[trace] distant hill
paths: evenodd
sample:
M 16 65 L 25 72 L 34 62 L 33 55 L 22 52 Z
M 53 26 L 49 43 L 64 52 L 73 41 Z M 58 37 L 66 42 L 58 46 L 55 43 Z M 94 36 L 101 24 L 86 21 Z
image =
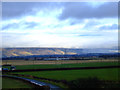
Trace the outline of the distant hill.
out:
M 68 54 L 73 55 L 82 53 L 82 49 L 72 49 L 58 48 L 3 48 L 2 51 L 2 57 L 6 57 L 19 56 L 23 56 L 38 55 L 61 55 Z
M 116 49 L 101 49 L 103 48 L 95 49 L 84 49 L 70 48 L 2 48 L 2 57 L 9 57 L 20 56 L 24 56 L 39 55 L 66 55 L 64 54 L 74 55 L 79 54 L 77 55 L 88 53 L 112 53 L 116 52 Z

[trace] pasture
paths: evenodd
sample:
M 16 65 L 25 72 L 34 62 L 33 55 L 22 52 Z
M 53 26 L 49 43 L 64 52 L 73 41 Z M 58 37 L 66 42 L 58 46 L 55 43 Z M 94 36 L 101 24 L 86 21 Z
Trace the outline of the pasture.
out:
M 37 65 L 40 64 L 38 65 L 49 64 L 70 64 L 83 63 L 88 63 L 92 62 L 90 63 L 97 62 L 118 62 L 118 60 L 114 59 L 104 59 L 102 60 L 51 60 L 47 61 L 39 60 L 2 60 L 2 64 L 6 64 L 19 65 Z
M 10 89 L 23 88 L 29 88 L 29 89 L 34 87 L 35 86 L 29 83 L 27 83 L 21 80 L 9 78 L 7 77 L 2 77 L 2 88 L 4 89 L 8 89 L 12 88 Z M 12 81 L 12 82 L 11 83 L 11 81 Z
M 95 62 L 89 63 L 91 62 L 87 63 L 80 63 L 66 64 L 47 64 L 41 65 L 43 64 L 37 65 L 16 65 L 16 69 L 18 70 L 23 69 L 21 70 L 28 69 L 42 69 L 55 68 L 69 68 L 82 67 L 93 67 L 106 66 L 116 66 L 120 65 L 120 63 L 116 62 Z
M 68 80 L 66 81 L 75 80 L 81 78 L 87 78 L 91 77 L 93 78 L 95 77 L 100 79 L 101 80 L 117 81 L 119 80 L 118 73 L 118 72 L 120 69 L 119 67 L 119 69 L 117 68 L 114 68 L 110 69 L 98 69 L 84 70 L 67 70 L 63 71 L 65 70 L 61 71 L 44 71 L 30 72 L 14 72 L 15 75 L 15 73 L 17 74 L 26 75 L 30 75 L 38 77 L 47 78 L 58 80 Z
M 105 81 L 110 82 L 120 82 L 120 79 L 118 75 L 119 75 L 118 73 L 120 69 L 120 68 L 107 68 L 103 69 L 88 69 L 72 70 L 62 70 L 56 71 L 58 70 L 54 71 L 36 71 L 32 72 L 34 71 L 24 72 L 10 72 L 10 74 L 15 74 L 24 75 L 23 78 L 26 75 L 35 76 L 41 78 L 45 78 L 49 79 L 65 81 L 70 82 L 74 80 L 82 79 L 93 78 L 99 78 L 97 79 L 107 82 Z M 56 68 L 67 68 L 84 67 L 92 67 L 109 66 L 119 66 L 120 64 L 117 60 L 97 60 L 99 61 L 95 60 L 73 60 L 75 61 L 71 60 L 65 61 L 66 60 L 62 61 L 63 60 L 59 61 L 29 61 L 29 63 L 27 64 L 28 61 L 24 61 L 24 65 L 22 61 L 19 61 L 19 64 L 18 61 L 15 62 L 11 65 L 15 65 L 17 70 L 32 69 L 39 69 Z M 50 82 L 48 81 L 50 80 L 41 80 L 45 82 Z M 51 82 L 49 83 L 55 84 L 57 83 L 55 82 L 50 81 Z M 58 83 L 57 84 L 59 86 L 62 84 Z M 31 78 L 33 79 L 35 78 L 29 77 L 27 78 Z M 9 65 L 10 63 L 12 61 L 9 61 Z M 64 87 L 63 85 L 62 87 Z
M 90 70 L 88 70 L 87 69 L 85 70 L 83 69 L 83 70 L 67 70 L 65 71 L 63 70 L 63 71 L 34 71 L 34 72 L 16 72 L 16 73 L 18 73 L 18 74 L 24 74 L 24 75 L 33 75 L 33 76 L 37 76 L 37 77 L 52 78 L 52 79 L 61 79 L 61 80 L 73 80 L 73 79 L 77 79 L 77 78 L 88 78 L 88 77 L 97 77 L 101 79 L 105 79 L 105 80 L 118 80 L 118 70 L 119 70 L 119 68 L 109 68 L 109 69 L 94 69 L 94 70 L 91 69 Z M 27 70 L 27 69 L 74 68 L 78 67 L 79 68 L 79 67 L 101 67 L 101 66 L 119 66 L 120 65 L 120 62 L 117 61 L 113 61 L 113 60 L 110 61 L 110 60 L 105 60 L 104 61 L 102 60 L 102 61 L 99 61 L 99 60 L 97 61 L 97 60 L 84 60 L 84 61 L 82 60 L 82 61 L 80 60 L 80 61 L 76 60 L 73 62 L 72 60 L 69 61 L 69 60 L 68 61 L 36 61 L 37 64 L 33 64 L 33 65 L 30 64 L 30 66 L 28 62 L 28 65 L 15 65 L 15 64 L 11 64 L 16 66 L 16 70 L 23 70 L 26 69 Z M 22 63 L 20 63 L 21 61 L 14 61 L 16 63 L 22 64 L 23 62 Z M 53 63 L 54 62 L 54 64 L 48 64 L 48 63 Z M 59 63 L 62 62 L 63 64 Z M 10 63 L 11 61 L 9 61 Z M 25 60 L 24 62 L 26 62 Z M 39 62 L 39 63 L 37 63 L 37 62 Z M 57 64 L 56 62 L 58 62 Z M 65 62 L 64 64 L 63 62 Z M 67 64 L 66 62 L 68 62 Z M 43 65 L 42 63 L 44 63 Z M 28 61 L 31 62 L 31 61 Z M 41 63 L 41 64 L 38 64 Z M 13 61 L 12 62 L 13 62 Z M 72 62 L 72 63 L 71 62 Z M 55 63 L 56 63 L 56 64 Z M 15 73 L 15 72 L 14 72 Z M 58 78 L 59 77 L 59 78 Z

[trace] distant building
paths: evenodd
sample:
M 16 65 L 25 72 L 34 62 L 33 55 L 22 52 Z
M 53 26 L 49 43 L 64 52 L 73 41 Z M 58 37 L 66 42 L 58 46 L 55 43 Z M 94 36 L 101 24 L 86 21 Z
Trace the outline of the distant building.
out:
M 54 58 L 43 58 L 43 60 L 69 60 L 71 58 L 67 58 L 63 57 L 64 58 L 60 57 L 56 57 Z
M 11 66 L 10 69 L 11 70 L 15 70 L 17 68 L 15 66 Z
M 2 65 L 2 69 L 3 71 L 16 70 L 16 67 L 8 64 L 4 65 Z

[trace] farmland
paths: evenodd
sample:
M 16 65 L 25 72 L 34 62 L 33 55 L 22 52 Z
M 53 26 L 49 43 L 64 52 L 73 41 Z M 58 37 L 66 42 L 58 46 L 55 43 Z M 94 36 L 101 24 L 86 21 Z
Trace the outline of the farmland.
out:
M 107 68 L 103 69 L 88 69 L 72 70 L 61 70 L 57 71 L 59 70 L 53 71 L 36 71 L 32 72 L 34 71 L 22 72 L 11 72 L 7 74 L 15 75 L 16 74 L 24 76 L 22 77 L 26 77 L 30 78 L 35 79 L 35 78 L 30 77 L 33 76 L 41 78 L 48 79 L 48 80 L 38 79 L 38 80 L 51 83 L 54 84 L 59 85 L 57 86 L 62 86 L 64 89 L 64 85 L 61 85 L 61 83 L 58 83 L 53 81 L 51 82 L 52 81 L 49 82 L 49 80 L 56 80 L 61 81 L 71 82 L 75 80 L 81 79 L 96 78 L 99 80 L 110 82 L 116 82 L 120 81 L 120 79 L 118 77 L 118 73 L 120 69 L 120 68 Z M 72 60 L 68 60 L 68 61 L 31 61 L 30 60 L 31 64 L 30 63 L 23 64 L 23 62 L 20 63 L 20 61 L 18 64 L 18 61 L 14 62 L 15 67 L 16 65 L 16 70 L 33 69 L 45 69 L 49 68 L 47 69 L 54 68 L 67 68 L 84 67 L 92 67 L 109 66 L 119 66 L 120 64 L 117 60 L 87 60 L 81 61 L 83 60 L 76 60 L 73 62 Z M 12 61 L 8 61 L 9 63 Z M 13 59 L 12 63 L 14 61 Z M 25 63 L 27 61 L 24 62 Z M 33 62 L 33 64 L 31 63 Z M 38 62 L 40 63 L 37 63 Z
M 21 65 L 23 66 L 19 65 L 16 65 L 16 68 L 17 70 L 22 69 L 40 69 L 53 68 L 68 68 L 81 67 L 91 67 L 95 66 L 93 67 L 102 66 L 116 66 L 120 63 L 116 62 L 108 62 L 110 63 L 106 62 L 95 62 L 91 63 L 84 63 L 70 64 L 54 64 L 50 65 L 52 64 L 40 65 Z
M 21 88 L 30 88 L 35 87 L 31 84 L 27 83 L 20 80 L 18 80 L 6 77 L 2 77 L 2 88 L 4 89 L 8 89 L 12 88 L 10 89 Z M 11 83 L 11 81 L 12 81 L 12 82 Z
M 119 60 L 115 59 L 104 59 L 102 60 L 54 60 L 48 61 L 34 60 L 28 60 L 30 61 L 24 60 L 4 60 L 3 59 L 2 64 L 6 64 L 19 65 L 37 65 L 40 64 L 38 65 L 49 64 L 72 64 L 76 63 L 74 64 L 79 63 L 86 63 L 93 62 L 91 63 L 96 62 L 116 62 Z
M 6 60 L 8 61 L 4 60 L 2 63 L 2 64 L 6 64 L 7 61 L 7 64 L 15 65 L 17 70 L 22 69 L 39 69 L 54 68 L 67 68 L 82 67 L 90 67 L 105 66 L 115 66 L 120 65 L 120 63 L 116 60 L 66 60 L 52 61 L 32 61 L 18 60 Z
M 115 68 L 113 69 L 101 69 L 87 70 L 73 70 L 59 71 L 49 71 L 35 72 L 17 72 L 17 74 L 27 75 L 31 75 L 39 77 L 47 78 L 59 80 L 69 80 L 67 81 L 74 80 L 80 78 L 81 78 L 96 77 L 102 80 L 112 80 L 117 81 L 118 79 L 118 70 L 120 70 L 120 69 L 116 68 L 118 69 Z

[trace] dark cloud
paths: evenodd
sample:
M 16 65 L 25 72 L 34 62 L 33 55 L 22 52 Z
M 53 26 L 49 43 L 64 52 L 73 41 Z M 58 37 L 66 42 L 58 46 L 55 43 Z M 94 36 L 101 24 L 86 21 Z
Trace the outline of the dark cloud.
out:
M 29 14 L 35 14 L 36 11 L 32 10 L 36 8 L 37 10 L 50 9 L 56 8 L 60 6 L 61 5 L 58 1 L 58 3 L 48 2 L 3 2 L 2 5 L 2 18 L 4 19 L 15 18 L 21 16 L 23 16 Z
M 28 4 L 24 3 L 20 2 L 21 3 L 15 2 L 17 3 L 13 2 L 15 3 L 11 2 L 6 2 L 2 4 L 2 16 L 3 20 L 5 17 L 6 19 L 10 18 L 14 18 L 18 16 L 25 15 L 27 13 L 33 12 L 32 11 L 32 7 L 33 7 L 32 3 L 26 3 Z
M 118 25 L 116 24 L 112 24 L 114 25 L 106 26 L 102 26 L 98 29 L 101 30 L 118 30 Z
M 72 18 L 78 19 L 91 18 L 101 18 L 112 17 L 116 17 L 117 15 L 118 9 L 117 11 L 118 7 L 118 3 L 116 2 L 109 2 L 108 4 L 108 2 L 99 6 L 95 8 L 90 5 L 86 2 L 65 2 L 67 3 L 63 2 L 3 2 L 2 5 L 2 18 L 4 19 L 15 18 L 21 16 L 23 16 L 28 14 L 32 15 L 30 14 L 35 14 L 35 11 L 33 9 L 37 8 L 39 11 L 42 10 L 46 10 L 46 9 L 50 11 L 51 10 L 63 7 L 64 8 L 62 13 L 59 17 L 59 19 L 63 19 Z
M 59 17 L 59 19 L 63 20 L 69 18 L 81 19 L 88 18 L 106 18 L 113 17 L 117 17 L 118 13 L 118 3 L 116 2 L 109 2 L 109 3 L 107 2 L 103 4 L 101 4 L 101 5 L 97 7 L 93 7 L 86 2 L 69 2 L 71 3 L 66 3 L 65 5 L 62 13 Z

